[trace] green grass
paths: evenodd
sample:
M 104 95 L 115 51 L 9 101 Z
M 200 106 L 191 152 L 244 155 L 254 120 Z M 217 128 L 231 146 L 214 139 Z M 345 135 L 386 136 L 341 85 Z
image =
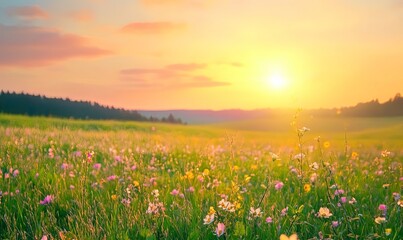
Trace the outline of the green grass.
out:
M 268 120 L 262 121 L 259 129 L 256 122 L 231 123 L 207 126 L 184 126 L 148 123 L 109 121 L 84 121 L 50 118 L 0 115 L 0 192 L 0 239 L 41 239 L 43 235 L 51 239 L 278 239 L 283 234 L 297 233 L 300 239 L 319 239 L 320 235 L 332 239 L 400 239 L 403 234 L 402 223 L 402 210 L 395 197 L 402 194 L 403 160 L 401 145 L 403 137 L 401 118 L 385 119 L 298 119 L 297 126 L 308 126 L 311 130 L 299 136 L 290 126 L 291 119 L 272 120 L 285 127 L 273 129 Z M 203 220 L 208 214 L 211 206 L 216 211 L 213 222 L 204 225 Z M 218 207 L 223 198 L 233 206 L 234 212 Z M 332 214 L 328 219 L 317 215 L 320 208 L 328 208 Z M 214 234 L 219 222 L 225 224 L 225 233 L 219 237 Z M 251 206 L 264 212 L 256 217 L 250 215 Z M 54 196 L 50 204 L 39 204 L 48 195 Z M 347 130 L 340 126 L 347 120 L 352 127 Z M 386 222 L 378 224 L 374 221 L 378 217 L 385 217 Z M 306 155 L 301 162 L 293 156 L 302 153 Z M 387 206 L 386 213 L 378 209 L 382 203 Z M 285 185 L 276 191 L 277 182 L 281 182 Z M 342 195 L 334 194 L 337 189 L 345 190 Z M 392 152 L 387 156 L 381 154 L 384 149 Z M 93 168 L 96 163 L 102 164 L 100 169 Z M 273 223 L 265 222 L 268 217 L 272 217 Z M 312 189 L 308 192 L 303 190 L 305 185 Z M 318 170 L 309 166 L 316 162 Z M 152 195 L 154 190 L 158 190 L 159 196 Z M 94 156 L 86 156 L 93 151 Z M 392 232 L 387 236 L 386 229 Z

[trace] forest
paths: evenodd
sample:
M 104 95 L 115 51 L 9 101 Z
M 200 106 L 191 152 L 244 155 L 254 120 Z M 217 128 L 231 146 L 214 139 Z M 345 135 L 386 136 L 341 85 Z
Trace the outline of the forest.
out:
M 74 101 L 67 98 L 50 98 L 45 96 L 22 93 L 9 92 L 1 91 L 0 96 L 0 112 L 11 114 L 18 114 L 32 116 L 48 116 L 79 119 L 94 119 L 105 120 L 107 119 L 122 120 L 161 122 L 183 124 L 182 120 L 170 114 L 166 117 L 159 118 L 153 117 L 146 117 L 134 110 L 126 110 L 122 108 L 116 108 L 112 106 L 103 106 L 98 103 L 89 101 Z

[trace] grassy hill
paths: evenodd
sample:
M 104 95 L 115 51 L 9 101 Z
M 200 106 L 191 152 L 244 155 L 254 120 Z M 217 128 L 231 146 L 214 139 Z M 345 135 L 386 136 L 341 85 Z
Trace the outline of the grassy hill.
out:
M 84 131 L 112 132 L 125 131 L 167 136 L 171 135 L 184 141 L 188 138 L 219 139 L 223 141 L 227 138 L 236 138 L 240 141 L 253 141 L 257 143 L 264 143 L 277 145 L 284 144 L 290 145 L 295 144 L 296 138 L 295 128 L 290 124 L 295 120 L 292 115 L 280 117 L 249 120 L 213 124 L 191 125 L 176 125 L 160 123 L 125 121 L 103 120 L 82 120 L 64 119 L 44 117 L 32 117 L 17 115 L 0 114 L 0 126 L 7 127 L 17 127 L 34 128 L 46 130 L 52 128 L 61 130 Z M 308 135 L 310 144 L 314 144 L 314 138 L 320 136 L 324 139 L 337 141 L 339 145 L 343 145 L 346 135 L 351 144 L 362 144 L 366 143 L 371 144 L 375 142 L 381 144 L 387 140 L 390 147 L 397 147 L 403 138 L 403 117 L 385 118 L 333 118 L 329 117 L 313 118 L 302 114 L 297 120 L 297 125 L 301 127 L 304 126 L 310 128 Z

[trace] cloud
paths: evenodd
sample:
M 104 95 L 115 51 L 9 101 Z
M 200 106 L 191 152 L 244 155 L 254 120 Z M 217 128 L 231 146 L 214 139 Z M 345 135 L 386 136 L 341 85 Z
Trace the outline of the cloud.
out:
M 237 67 L 242 67 L 245 65 L 243 63 L 237 62 L 232 62 L 228 63 L 230 66 Z
M 205 68 L 208 65 L 204 64 L 201 64 L 191 63 L 189 64 L 175 64 L 167 65 L 166 68 L 168 69 L 180 71 L 192 71 Z
M 80 22 L 89 22 L 93 20 L 94 18 L 93 13 L 89 10 L 84 9 L 82 10 L 74 11 L 69 14 L 70 17 L 74 20 Z
M 121 74 L 127 75 L 138 76 L 142 78 L 155 77 L 162 79 L 171 78 L 175 78 L 182 77 L 182 74 L 178 73 L 174 71 L 171 71 L 167 69 L 157 69 L 137 68 L 133 68 L 131 69 L 127 69 L 121 70 Z
M 226 82 L 216 81 L 206 76 L 194 76 L 193 79 L 193 81 L 189 82 L 188 87 L 211 87 L 226 86 L 231 85 L 230 83 Z
M 220 65 L 228 66 L 236 68 L 241 68 L 245 66 L 243 63 L 234 61 L 230 62 L 232 61 L 220 61 L 216 63 L 219 65 Z
M 220 0 L 140 0 L 140 3 L 144 5 L 145 6 L 185 6 L 196 7 L 200 8 L 200 7 L 204 8 L 212 5 L 218 2 L 220 2 Z
M 158 5 L 175 4 L 182 3 L 185 1 L 183 0 L 140 0 L 141 3 L 145 5 Z
M 181 23 L 165 22 L 134 22 L 126 25 L 120 29 L 124 32 L 129 33 L 150 34 L 170 33 L 184 30 L 186 28 L 186 24 Z
M 191 63 L 189 64 L 174 64 L 168 65 L 163 68 L 138 68 L 124 69 L 120 71 L 121 76 L 121 80 L 132 83 L 135 86 L 141 88 L 152 87 L 175 88 L 192 88 L 211 87 L 226 86 L 231 84 L 226 82 L 215 81 L 209 77 L 201 75 L 193 75 L 193 71 L 204 68 L 208 65 L 202 64 Z
M 0 65 L 7 66 L 34 67 L 49 65 L 55 62 L 61 61 L 73 58 L 81 58 L 96 57 L 112 53 L 108 51 L 100 48 L 87 45 L 86 43 L 86 39 L 80 36 L 71 34 L 65 34 L 53 29 L 47 29 L 38 27 L 26 26 L 8 26 L 0 24 L 0 35 L 2 36 L 0 39 Z
M 39 7 L 37 6 L 23 6 L 19 7 L 12 7 L 7 9 L 7 11 L 8 15 L 13 16 L 24 18 L 33 19 L 38 19 L 43 18 L 41 19 L 47 18 L 49 17 L 48 13 Z

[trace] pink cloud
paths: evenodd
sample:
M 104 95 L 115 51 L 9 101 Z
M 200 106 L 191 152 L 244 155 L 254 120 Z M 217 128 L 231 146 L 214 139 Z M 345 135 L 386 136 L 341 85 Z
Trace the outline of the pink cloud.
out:
M 184 2 L 184 0 L 140 0 L 140 2 L 146 5 L 153 5 L 170 4 L 175 4 Z
M 34 67 L 48 65 L 56 62 L 74 58 L 81 58 L 96 57 L 112 53 L 111 52 L 97 47 L 89 46 L 84 38 L 80 36 L 71 34 L 64 34 L 54 29 L 47 29 L 38 27 L 20 26 L 8 26 L 0 24 L 0 35 L 3 35 L 0 39 L 0 66 L 3 65 L 7 66 Z
M 122 31 L 128 33 L 152 34 L 158 33 L 169 33 L 184 30 L 186 27 L 186 25 L 181 23 L 163 22 L 134 22 L 126 25 L 122 28 Z
M 206 64 L 174 64 L 168 65 L 164 68 L 139 68 L 125 69 L 120 71 L 121 79 L 126 82 L 130 82 L 137 87 L 158 87 L 173 88 L 171 87 L 180 88 L 190 88 L 211 87 L 226 86 L 231 84 L 226 82 L 215 81 L 209 77 L 201 75 L 193 75 L 188 73 L 206 66 Z
M 90 10 L 82 9 L 84 10 L 75 11 L 70 13 L 69 16 L 74 20 L 81 22 L 87 22 L 92 21 L 94 17 L 93 14 Z
M 33 19 L 44 18 L 48 18 L 48 13 L 39 7 L 37 6 L 23 6 L 19 7 L 15 7 L 9 8 L 7 9 L 7 13 L 11 16 L 15 16 L 20 17 Z
M 120 74 L 128 75 L 132 75 L 139 76 L 142 78 L 153 78 L 157 77 L 161 79 L 174 78 L 178 78 L 183 76 L 182 74 L 166 69 L 156 69 L 138 68 L 134 68 L 130 69 L 127 69 L 121 70 Z
M 205 68 L 208 65 L 204 64 L 191 63 L 189 64 L 175 64 L 167 65 L 166 68 L 168 69 L 180 71 L 191 71 Z
M 189 82 L 187 86 L 190 87 L 211 87 L 226 86 L 231 85 L 230 83 L 226 82 L 216 81 L 206 76 L 194 76 L 192 80 L 192 81 Z
M 141 3 L 145 6 L 188 6 L 200 8 L 204 8 L 212 5 L 220 1 L 221 0 L 140 0 Z

